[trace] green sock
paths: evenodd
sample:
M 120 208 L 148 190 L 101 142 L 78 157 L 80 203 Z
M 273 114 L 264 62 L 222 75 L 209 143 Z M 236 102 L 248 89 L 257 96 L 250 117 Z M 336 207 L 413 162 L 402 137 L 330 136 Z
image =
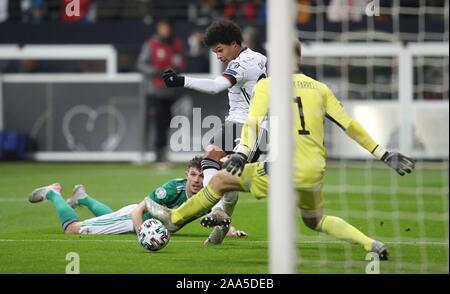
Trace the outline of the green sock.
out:
M 54 204 L 56 211 L 64 230 L 66 226 L 74 221 L 78 220 L 78 217 L 75 211 L 63 198 L 59 193 L 52 190 L 49 190 L 46 195 L 46 198 Z
M 89 209 L 96 217 L 111 213 L 113 212 L 113 210 L 105 204 L 87 195 L 85 197 L 78 199 L 78 203 L 81 205 L 88 207 Z

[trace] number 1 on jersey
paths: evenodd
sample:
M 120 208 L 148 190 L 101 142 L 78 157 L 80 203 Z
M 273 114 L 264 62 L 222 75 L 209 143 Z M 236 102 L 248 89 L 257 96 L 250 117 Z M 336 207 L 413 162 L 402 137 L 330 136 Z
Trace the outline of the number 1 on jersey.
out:
M 303 135 L 310 135 L 310 131 L 306 130 L 304 115 L 302 103 L 300 95 L 295 98 L 295 103 L 297 103 L 299 112 L 300 120 L 301 124 L 301 128 L 302 129 L 298 130 L 298 134 Z

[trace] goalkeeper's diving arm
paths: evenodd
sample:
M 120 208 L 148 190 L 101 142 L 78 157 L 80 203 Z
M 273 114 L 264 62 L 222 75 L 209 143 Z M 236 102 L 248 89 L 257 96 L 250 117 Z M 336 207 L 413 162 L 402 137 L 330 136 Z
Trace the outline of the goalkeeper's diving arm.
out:
M 384 147 L 374 141 L 371 137 L 361 125 L 355 120 L 351 120 L 346 130 L 346 134 L 358 143 L 362 147 L 368 151 L 376 158 L 386 163 L 389 167 L 393 169 L 402 176 L 407 173 L 411 173 L 415 166 L 415 161 L 411 158 L 397 152 L 391 152 L 387 151 Z

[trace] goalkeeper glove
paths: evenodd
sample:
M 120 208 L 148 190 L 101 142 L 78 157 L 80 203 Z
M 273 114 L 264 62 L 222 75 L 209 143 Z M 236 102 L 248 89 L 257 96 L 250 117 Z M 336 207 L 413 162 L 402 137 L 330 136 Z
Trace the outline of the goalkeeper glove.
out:
M 386 163 L 389 167 L 395 170 L 399 175 L 403 176 L 407 173 L 410 174 L 415 167 L 415 162 L 413 159 L 406 156 L 400 153 L 396 152 L 387 152 L 387 150 L 381 158 L 382 161 Z
M 170 88 L 179 87 L 184 87 L 185 79 L 185 77 L 183 76 L 179 76 L 173 69 L 169 69 L 165 71 L 164 71 L 162 75 L 162 77 L 166 86 L 166 87 Z
M 227 172 L 232 173 L 230 174 L 239 176 L 241 175 L 245 165 L 247 162 L 247 156 L 241 153 L 236 153 L 229 155 L 224 164 L 223 163 L 223 168 L 225 168 Z

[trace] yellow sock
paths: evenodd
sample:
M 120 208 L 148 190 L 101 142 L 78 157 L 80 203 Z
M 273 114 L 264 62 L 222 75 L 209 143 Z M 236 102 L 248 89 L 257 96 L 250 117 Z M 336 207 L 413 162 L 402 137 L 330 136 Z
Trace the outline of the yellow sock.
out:
M 180 222 L 184 223 L 188 220 L 209 210 L 221 199 L 222 195 L 219 195 L 208 186 L 207 186 L 202 189 L 196 194 L 192 196 L 184 203 L 178 208 L 173 210 L 171 216 L 171 221 L 176 224 Z
M 341 218 L 333 216 L 324 216 L 318 226 L 318 230 L 332 236 L 345 241 L 362 245 L 366 251 L 370 251 L 372 243 L 374 240 L 368 237 L 360 231 L 353 226 L 349 224 Z

